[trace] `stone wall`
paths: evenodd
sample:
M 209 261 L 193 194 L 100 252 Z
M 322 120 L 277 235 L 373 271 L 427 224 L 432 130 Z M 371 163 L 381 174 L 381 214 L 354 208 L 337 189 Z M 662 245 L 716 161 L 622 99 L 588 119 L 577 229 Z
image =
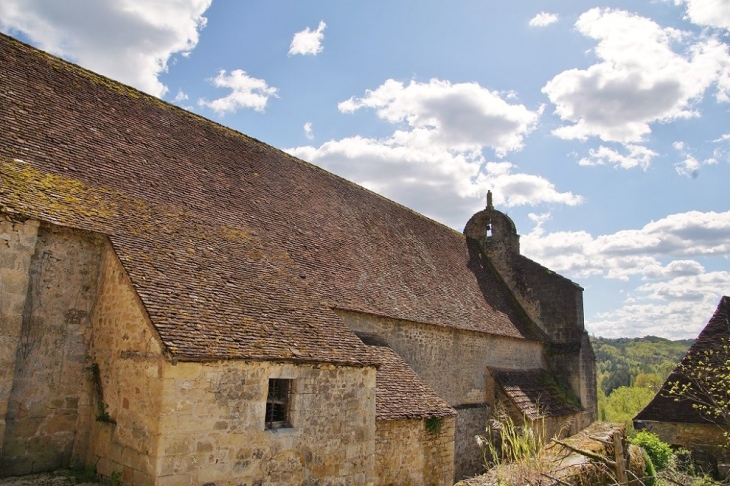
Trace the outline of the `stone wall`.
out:
M 14 275 L 7 272 L 3 274 L 2 297 L 13 301 L 11 306 L 2 305 L 14 314 L 8 322 L 14 330 L 4 335 L 4 381 L 7 385 L 7 372 L 12 370 L 12 390 L 7 397 L 7 407 L 4 414 L 5 428 L 0 459 L 0 476 L 52 470 L 69 464 L 74 450 L 86 448 L 86 436 L 83 432 L 89 429 L 90 383 L 86 369 L 86 342 L 90 333 L 90 315 L 96 296 L 99 261 L 103 240 L 95 235 L 41 223 L 35 239 L 33 233 L 37 223 L 14 224 L 12 230 L 6 219 L 3 234 L 10 237 L 5 241 L 14 242 L 14 247 L 3 251 L 3 260 L 15 261 Z M 8 367 L 7 353 L 12 338 L 16 339 L 15 364 Z M 19 316 L 20 294 L 24 286 L 27 290 Z M 35 244 L 31 259 L 27 258 L 34 239 Z M 26 272 L 25 282 L 20 274 Z
M 481 454 L 473 436 L 483 433 L 486 423 L 486 367 L 496 367 L 517 369 L 544 368 L 543 343 L 514 339 L 474 332 L 428 325 L 345 311 L 337 310 L 338 314 L 349 328 L 355 331 L 376 334 L 383 338 L 396 353 L 441 397 L 458 411 L 455 436 L 455 479 L 481 472 L 482 468 Z
M 0 459 L 2 455 L 6 426 L 6 414 L 13 384 L 16 356 L 20 338 L 30 273 L 31 258 L 35 250 L 39 222 L 30 220 L 26 221 L 12 219 L 7 215 L 0 213 Z
M 375 445 L 375 369 L 342 367 L 330 365 L 305 365 L 230 361 L 219 363 L 192 363 L 164 364 L 158 468 L 159 485 L 183 485 L 213 482 L 218 486 L 245 484 L 273 485 L 278 484 L 367 484 L 373 481 Z M 269 378 L 291 379 L 293 384 L 291 415 L 291 428 L 265 430 L 265 405 Z
M 688 449 L 692 452 L 693 459 L 706 468 L 713 469 L 718 468 L 718 463 L 730 460 L 728 452 L 722 445 L 727 443 L 726 431 L 716 425 L 710 424 L 705 425 L 699 424 L 668 422 L 659 422 L 641 421 L 637 430 L 644 430 L 654 433 L 663 441 L 671 445 Z
M 79 455 L 87 463 L 96 465 L 98 473 L 108 477 L 115 473 L 120 474 L 125 483 L 140 486 L 154 483 L 155 479 L 161 402 L 163 358 L 161 345 L 157 334 L 148 319 L 145 311 L 111 246 L 107 243 L 103 256 L 98 298 L 92 317 L 92 336 L 90 348 L 90 365 L 98 367 L 99 388 L 95 382 L 90 435 L 90 446 L 85 454 L 79 449 Z
M 437 430 L 428 431 L 425 420 L 376 421 L 376 443 L 375 464 L 376 484 L 384 485 L 393 484 L 404 485 L 408 484 L 419 485 L 453 485 L 454 439 L 454 417 L 442 419 Z
M 467 224 L 464 231 L 465 235 L 478 245 L 509 288 L 514 296 L 533 321 L 549 336 L 552 343 L 547 352 L 547 368 L 561 381 L 569 384 L 585 409 L 579 420 L 583 427 L 597 419 L 597 409 L 595 359 L 584 325 L 583 289 L 578 285 L 520 254 L 519 239 L 514 223 L 508 216 L 496 210 L 488 204 L 486 209 L 475 214 Z
M 458 414 L 455 421 L 455 471 L 454 480 L 457 481 L 461 479 L 483 473 L 485 469 L 483 454 L 474 436 L 485 434 L 489 413 L 492 409 L 486 404 L 479 405 L 455 407 Z

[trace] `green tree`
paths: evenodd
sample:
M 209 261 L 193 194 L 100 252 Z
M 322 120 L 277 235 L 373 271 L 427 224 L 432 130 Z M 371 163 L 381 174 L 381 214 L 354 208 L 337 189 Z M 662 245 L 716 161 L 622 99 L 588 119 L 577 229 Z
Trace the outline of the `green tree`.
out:
M 641 409 L 645 407 L 654 396 L 654 392 L 647 388 L 624 387 L 616 388 L 605 400 L 603 410 L 599 410 L 599 415 L 603 421 L 616 422 L 625 424 L 629 432 L 633 431 L 633 418 Z

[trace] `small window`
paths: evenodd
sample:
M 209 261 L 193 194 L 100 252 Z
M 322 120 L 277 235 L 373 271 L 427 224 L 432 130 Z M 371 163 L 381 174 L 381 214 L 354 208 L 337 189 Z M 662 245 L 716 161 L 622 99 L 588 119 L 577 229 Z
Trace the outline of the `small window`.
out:
M 291 427 L 289 414 L 291 393 L 292 389 L 292 380 L 288 379 L 269 379 L 267 400 L 266 405 L 266 416 L 265 429 L 274 429 Z

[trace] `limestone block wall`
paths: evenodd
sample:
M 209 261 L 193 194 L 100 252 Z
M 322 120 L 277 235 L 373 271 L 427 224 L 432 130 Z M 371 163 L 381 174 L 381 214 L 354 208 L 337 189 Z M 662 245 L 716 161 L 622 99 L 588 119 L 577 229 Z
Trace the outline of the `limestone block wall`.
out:
M 376 484 L 385 485 L 393 484 L 434 485 L 454 485 L 453 475 L 454 449 L 454 417 L 441 420 L 438 430 L 427 431 L 426 420 L 410 420 L 376 421 L 376 445 L 375 462 Z
M 485 472 L 485 466 L 482 452 L 475 439 L 475 435 L 484 435 L 491 408 L 485 403 L 476 405 L 463 405 L 459 407 L 455 407 L 458 413 L 455 420 L 455 463 L 454 480 L 456 481 Z
M 699 424 L 668 422 L 656 422 L 642 421 L 643 429 L 655 434 L 663 441 L 671 445 L 685 448 L 691 451 L 694 459 L 700 463 L 714 467 L 721 461 L 727 462 L 730 457 L 727 450 L 722 445 L 726 443 L 727 438 L 723 435 L 726 431 L 722 428 L 712 424 Z
M 155 483 L 157 448 L 159 437 L 159 416 L 161 405 L 163 357 L 160 341 L 120 262 L 108 242 L 103 253 L 98 298 L 92 317 L 92 337 L 89 351 L 90 365 L 98 367 L 99 388 L 94 382 L 93 406 L 90 412 L 90 445 L 86 451 L 79 451 L 79 456 L 87 463 L 96 465 L 98 473 L 108 477 L 117 472 L 126 484 L 141 486 Z
M 74 450 L 83 450 L 86 446 L 90 404 L 90 384 L 86 370 L 86 345 L 90 332 L 90 315 L 96 296 L 100 254 L 103 240 L 95 235 L 51 225 L 27 222 L 14 225 L 8 241 L 15 241 L 15 248 L 8 253 L 3 250 L 3 260 L 14 261 L 15 280 L 12 273 L 3 273 L 2 298 L 14 301 L 9 307 L 3 304 L 3 308 L 13 311 L 12 320 L 16 334 L 3 334 L 6 342 L 16 338 L 14 366 L 3 369 L 6 386 L 8 372 L 12 371 L 12 389 L 7 397 L 7 407 L 4 411 L 5 426 L 0 464 L 0 475 L 14 475 L 55 469 L 69 464 Z M 17 313 L 20 293 L 25 285 L 26 291 L 21 314 Z M 38 227 L 32 257 L 28 259 L 29 248 L 34 239 L 32 227 Z M 27 285 L 19 275 L 23 270 L 27 274 Z
M 473 436 L 483 433 L 486 422 L 486 367 L 495 367 L 521 369 L 546 367 L 542 343 L 435 326 L 340 310 L 335 310 L 347 326 L 354 331 L 377 334 L 430 386 L 457 411 L 455 439 L 455 480 L 482 472 L 481 454 Z
M 157 467 L 158 485 L 198 485 L 214 482 L 217 486 L 247 484 L 269 485 L 282 484 L 338 484 L 359 485 L 372 483 L 374 475 L 375 435 L 375 369 L 314 365 L 281 364 L 266 362 L 227 361 L 215 363 L 164 363 L 162 372 L 163 382 Z M 270 378 L 291 379 L 293 386 L 290 412 L 291 428 L 265 430 L 265 411 L 268 382 Z
M 13 383 L 16 355 L 19 342 L 30 274 L 31 258 L 35 250 L 37 233 L 39 222 L 30 220 L 26 221 L 11 219 L 9 215 L 0 212 L 0 458 L 2 455 L 6 425 L 6 415 Z

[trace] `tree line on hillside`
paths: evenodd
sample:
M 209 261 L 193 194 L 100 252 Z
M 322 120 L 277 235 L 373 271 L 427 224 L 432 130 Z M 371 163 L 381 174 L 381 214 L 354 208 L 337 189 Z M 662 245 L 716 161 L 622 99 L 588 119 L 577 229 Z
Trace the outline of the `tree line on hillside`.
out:
M 591 341 L 596 358 L 596 365 L 599 421 L 623 422 L 632 430 L 631 424 L 633 417 L 650 401 L 695 340 L 678 340 L 674 341 L 654 336 L 648 336 L 641 338 L 620 338 L 614 339 L 591 336 Z

